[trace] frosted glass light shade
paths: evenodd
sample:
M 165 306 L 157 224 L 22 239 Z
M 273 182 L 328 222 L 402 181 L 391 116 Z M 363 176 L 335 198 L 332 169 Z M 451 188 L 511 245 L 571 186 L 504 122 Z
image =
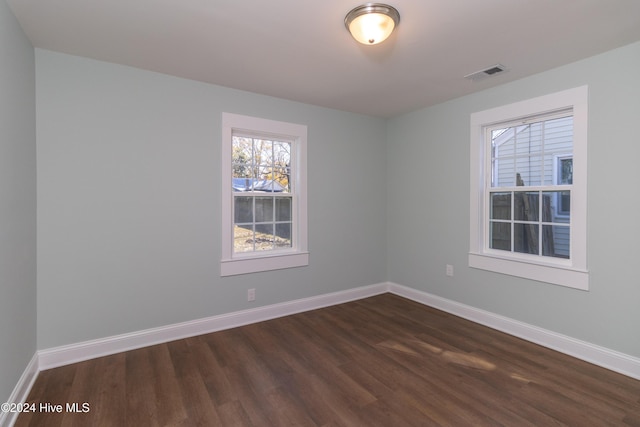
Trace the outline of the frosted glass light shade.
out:
M 350 11 L 345 18 L 345 26 L 356 40 L 362 44 L 371 45 L 380 43 L 388 38 L 398 24 L 400 17 L 398 11 L 394 8 L 385 4 L 373 3 L 367 3 L 356 8 Z

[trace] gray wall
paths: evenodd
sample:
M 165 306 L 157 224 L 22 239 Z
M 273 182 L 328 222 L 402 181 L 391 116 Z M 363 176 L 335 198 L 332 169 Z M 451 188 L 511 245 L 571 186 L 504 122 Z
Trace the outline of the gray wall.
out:
M 322 294 L 386 281 L 385 120 L 320 108 L 102 62 L 36 49 L 38 160 L 38 345 L 42 349 Z M 220 145 L 222 111 L 308 125 L 309 267 L 224 278 L 219 278 L 220 243 Z M 256 288 L 256 302 L 246 303 L 247 288 Z
M 36 350 L 36 146 L 35 126 L 35 80 L 34 51 L 5 2 L 0 0 L 0 402 L 6 402 Z
M 635 356 L 640 358 L 640 290 L 637 267 L 640 256 L 640 222 L 636 219 L 640 204 L 637 187 L 639 181 L 637 164 L 640 153 L 638 137 L 638 119 L 640 115 L 640 42 L 610 52 L 508 84 L 395 118 L 389 122 L 387 161 L 388 176 L 387 221 L 388 279 L 395 282 Z M 469 245 L 469 121 L 470 113 L 585 84 L 589 84 L 588 210 L 588 262 L 590 273 L 590 291 L 586 292 L 468 268 L 467 260 Z M 453 264 L 455 272 L 453 279 L 445 275 L 445 264 Z
M 640 151 L 636 130 L 640 107 L 640 87 L 635 79 L 640 69 L 640 44 L 635 44 L 567 66 L 386 121 L 282 100 L 47 51 L 36 50 L 38 159 L 38 348 L 46 348 L 326 293 L 389 280 L 639 357 L 640 292 L 634 266 L 639 254 L 640 225 L 633 215 L 640 206 L 632 184 L 638 182 L 635 167 Z M 589 293 L 468 268 L 469 186 L 469 114 L 477 111 L 585 84 L 590 85 L 588 254 L 591 279 Z M 226 278 L 219 278 L 220 238 L 220 113 L 226 111 L 309 125 L 310 267 Z M 257 302 L 246 303 L 246 289 L 257 288 Z M 447 262 L 455 267 L 454 278 L 444 276 Z

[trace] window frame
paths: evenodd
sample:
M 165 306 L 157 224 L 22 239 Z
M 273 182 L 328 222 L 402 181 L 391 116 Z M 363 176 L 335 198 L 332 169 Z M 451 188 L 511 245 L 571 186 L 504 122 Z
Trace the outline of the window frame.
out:
M 470 114 L 470 237 L 469 266 L 475 268 L 588 291 L 589 278 L 587 266 L 587 166 L 588 89 L 587 85 Z M 522 254 L 488 249 L 489 209 L 486 196 L 490 189 L 491 166 L 487 160 L 488 153 L 487 146 L 486 129 L 497 124 L 543 117 L 548 114 L 572 108 L 573 114 L 573 183 L 571 189 L 570 250 L 570 259 L 527 254 Z
M 221 172 L 222 194 L 222 232 L 222 255 L 220 265 L 220 276 L 227 276 L 298 267 L 309 265 L 307 221 L 307 147 L 307 126 L 303 125 L 229 113 L 222 113 L 222 157 Z M 250 136 L 256 138 L 272 139 L 290 142 L 292 147 L 290 184 L 291 184 L 292 216 L 292 244 L 290 248 L 234 253 L 233 243 L 234 215 L 234 205 L 232 151 L 233 135 Z

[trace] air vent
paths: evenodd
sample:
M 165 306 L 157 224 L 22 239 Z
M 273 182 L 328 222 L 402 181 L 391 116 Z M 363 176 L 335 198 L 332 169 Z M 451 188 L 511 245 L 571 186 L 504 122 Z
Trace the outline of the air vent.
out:
M 482 70 L 463 76 L 467 79 L 474 81 L 479 81 L 494 75 L 507 71 L 507 68 L 503 65 L 497 64 Z

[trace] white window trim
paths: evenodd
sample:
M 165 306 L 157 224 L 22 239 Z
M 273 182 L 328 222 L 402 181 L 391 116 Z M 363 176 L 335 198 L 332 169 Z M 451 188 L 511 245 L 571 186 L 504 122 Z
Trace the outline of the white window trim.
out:
M 221 276 L 228 276 L 304 266 L 309 265 L 307 220 L 307 169 L 306 164 L 307 126 L 229 113 L 222 113 L 222 163 L 221 167 L 222 199 L 222 245 Z M 294 227 L 292 231 L 293 236 L 292 249 L 238 254 L 233 254 L 233 202 L 232 179 L 232 137 L 234 132 L 251 133 L 258 135 L 269 135 L 293 141 L 295 145 L 295 155 L 292 160 L 295 164 L 292 170 L 296 174 L 292 182 L 295 195 L 293 209 Z
M 470 161 L 470 242 L 469 265 L 471 267 L 582 290 L 588 290 L 589 280 L 587 265 L 587 153 L 588 86 L 579 87 L 471 114 Z M 486 183 L 486 157 L 484 127 L 494 124 L 560 110 L 573 108 L 574 133 L 573 156 L 574 175 L 571 204 L 571 231 L 570 260 L 558 259 L 521 254 L 506 253 L 486 249 L 485 220 L 487 210 L 485 205 L 484 190 Z

